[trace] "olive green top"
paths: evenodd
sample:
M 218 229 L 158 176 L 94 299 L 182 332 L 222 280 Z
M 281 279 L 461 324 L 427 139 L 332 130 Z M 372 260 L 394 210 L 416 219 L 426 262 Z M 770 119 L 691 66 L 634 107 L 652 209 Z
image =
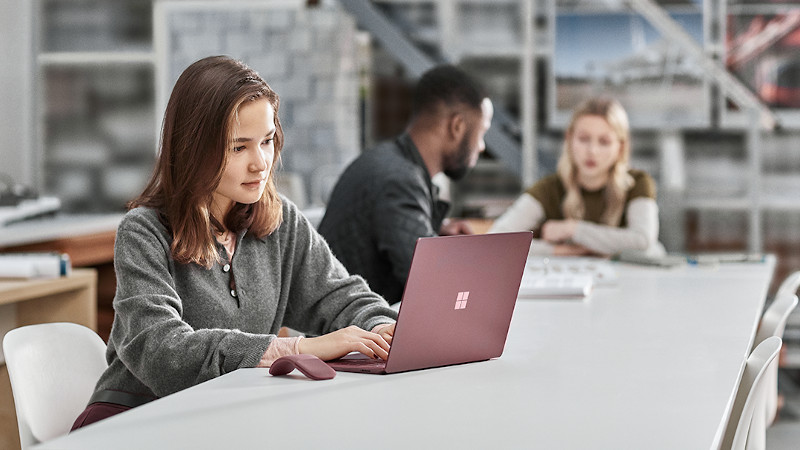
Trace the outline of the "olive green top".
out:
M 566 189 L 556 173 L 543 178 L 526 191 L 541 204 L 545 214 L 545 220 L 563 220 L 562 202 L 566 195 Z M 641 197 L 656 199 L 656 189 L 654 180 L 646 172 L 632 169 L 629 173 L 634 181 L 633 187 L 628 191 L 625 201 L 626 207 L 633 199 Z M 583 220 L 595 223 L 599 223 L 605 207 L 605 187 L 599 190 L 591 191 L 580 189 L 584 201 L 585 209 Z M 619 226 L 627 227 L 627 218 L 624 210 Z

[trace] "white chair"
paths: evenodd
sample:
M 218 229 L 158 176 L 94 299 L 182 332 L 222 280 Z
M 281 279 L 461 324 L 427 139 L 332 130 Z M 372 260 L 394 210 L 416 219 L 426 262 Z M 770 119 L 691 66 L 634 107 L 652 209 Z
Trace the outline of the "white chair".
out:
M 798 304 L 798 298 L 795 294 L 800 286 L 800 270 L 788 276 L 781 284 L 777 292 L 774 300 L 765 311 L 761 319 L 754 343 L 754 347 L 770 336 L 783 337 L 786 324 L 791 313 Z M 770 426 L 774 421 L 777 415 L 779 398 L 778 385 L 779 357 L 768 368 L 767 380 L 768 384 L 765 411 L 767 415 L 765 425 Z
M 796 271 L 786 277 L 779 287 L 779 288 L 776 294 L 776 298 L 779 296 L 788 294 L 789 295 L 795 295 L 800 287 L 800 271 Z
M 3 347 L 14 399 L 22 450 L 39 442 L 43 442 L 68 433 L 77 417 L 86 407 L 99 377 L 107 367 L 105 356 L 106 344 L 94 331 L 81 325 L 70 323 L 47 323 L 20 327 L 9 331 L 3 340 Z
M 782 337 L 790 314 L 794 310 L 798 303 L 798 296 L 793 294 L 782 294 L 776 296 L 773 302 L 766 309 L 761 318 L 754 342 L 754 346 L 756 346 L 765 339 L 771 336 L 775 336 Z
M 748 357 L 745 368 L 735 399 L 724 437 L 720 448 L 727 450 L 764 450 L 766 443 L 766 428 L 764 411 L 766 392 L 765 375 L 769 365 L 779 353 L 782 343 L 779 337 L 771 336 L 759 344 Z

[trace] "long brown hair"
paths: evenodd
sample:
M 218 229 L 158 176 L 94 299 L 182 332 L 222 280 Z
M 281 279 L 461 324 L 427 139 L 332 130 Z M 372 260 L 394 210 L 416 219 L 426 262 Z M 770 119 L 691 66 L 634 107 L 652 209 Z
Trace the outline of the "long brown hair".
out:
M 257 73 L 241 62 L 225 56 L 214 56 L 199 60 L 184 70 L 175 85 L 167 105 L 163 122 L 159 156 L 152 175 L 142 194 L 128 204 L 129 208 L 144 206 L 158 210 L 163 221 L 172 234 L 171 252 L 174 259 L 182 263 L 195 263 L 208 267 L 220 259 L 213 234 L 223 227 L 236 233 L 246 229 L 257 237 L 266 236 L 278 228 L 282 220 L 282 206 L 274 181 L 275 164 L 271 167 L 266 187 L 260 199 L 252 204 L 236 203 L 224 218 L 213 218 L 209 209 L 214 191 L 221 180 L 233 131 L 234 118 L 241 104 L 265 97 L 274 108 L 274 151 L 277 164 L 283 144 L 283 133 L 278 116 L 279 97 Z
M 608 182 L 605 191 L 606 206 L 600 219 L 601 224 L 619 226 L 623 212 L 626 195 L 635 182 L 629 174 L 630 148 L 630 129 L 627 115 L 623 107 L 618 101 L 608 98 L 592 98 L 581 104 L 574 112 L 570 123 L 565 134 L 565 138 L 561 155 L 557 165 L 557 173 L 566 190 L 566 195 L 562 205 L 562 212 L 565 218 L 578 219 L 583 219 L 585 208 L 577 180 L 578 172 L 570 151 L 570 143 L 575 124 L 579 118 L 588 115 L 598 116 L 604 119 L 611 127 L 617 135 L 621 146 L 618 159 L 610 169 Z

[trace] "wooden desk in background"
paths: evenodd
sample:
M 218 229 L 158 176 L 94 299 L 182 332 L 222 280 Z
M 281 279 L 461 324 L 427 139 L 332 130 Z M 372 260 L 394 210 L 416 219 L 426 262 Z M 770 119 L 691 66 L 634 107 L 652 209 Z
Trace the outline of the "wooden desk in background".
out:
M 113 261 L 113 252 L 114 240 L 117 227 L 123 214 L 104 214 L 102 215 L 67 215 L 27 220 L 0 227 L 0 252 L 55 251 L 69 254 L 74 268 L 108 263 Z
M 74 270 L 70 276 L 53 279 L 11 280 L 0 279 L 0 318 L 5 329 L 0 332 L 0 340 L 9 329 L 32 324 L 55 322 L 74 322 L 97 330 L 97 272 L 93 269 L 83 268 Z M 12 393 L 7 370 L 4 364 L 0 364 L 0 448 L 7 449 L 19 448 L 19 439 Z
M 114 295 L 116 282 L 113 266 L 113 255 L 116 230 L 124 214 L 104 214 L 60 215 L 27 220 L 0 227 L 0 252 L 19 252 L 52 251 L 69 254 L 73 267 L 90 267 L 97 270 L 97 298 L 98 316 L 97 331 L 104 340 L 108 339 L 113 318 L 112 300 Z
M 16 326 L 22 326 L 31 324 L 64 321 L 74 322 L 96 330 L 97 326 L 96 292 L 97 280 L 97 272 L 93 269 L 79 268 L 73 270 L 69 276 L 51 279 L 32 279 L 28 280 L 8 279 L 0 279 L 0 306 L 15 305 Z

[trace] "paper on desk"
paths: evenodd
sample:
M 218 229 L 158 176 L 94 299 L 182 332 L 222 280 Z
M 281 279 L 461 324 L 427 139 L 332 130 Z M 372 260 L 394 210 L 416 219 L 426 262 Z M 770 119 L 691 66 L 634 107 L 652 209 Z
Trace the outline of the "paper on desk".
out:
M 557 274 L 590 275 L 593 279 L 594 286 L 612 286 L 617 284 L 618 278 L 617 272 L 613 264 L 608 260 L 603 258 L 581 257 L 529 257 L 526 266 L 526 272 L 530 271 L 538 273 Z
M 52 252 L 29 252 L 27 253 L 0 253 L 0 278 L 54 278 L 67 275 L 71 272 L 71 263 L 69 255 Z

